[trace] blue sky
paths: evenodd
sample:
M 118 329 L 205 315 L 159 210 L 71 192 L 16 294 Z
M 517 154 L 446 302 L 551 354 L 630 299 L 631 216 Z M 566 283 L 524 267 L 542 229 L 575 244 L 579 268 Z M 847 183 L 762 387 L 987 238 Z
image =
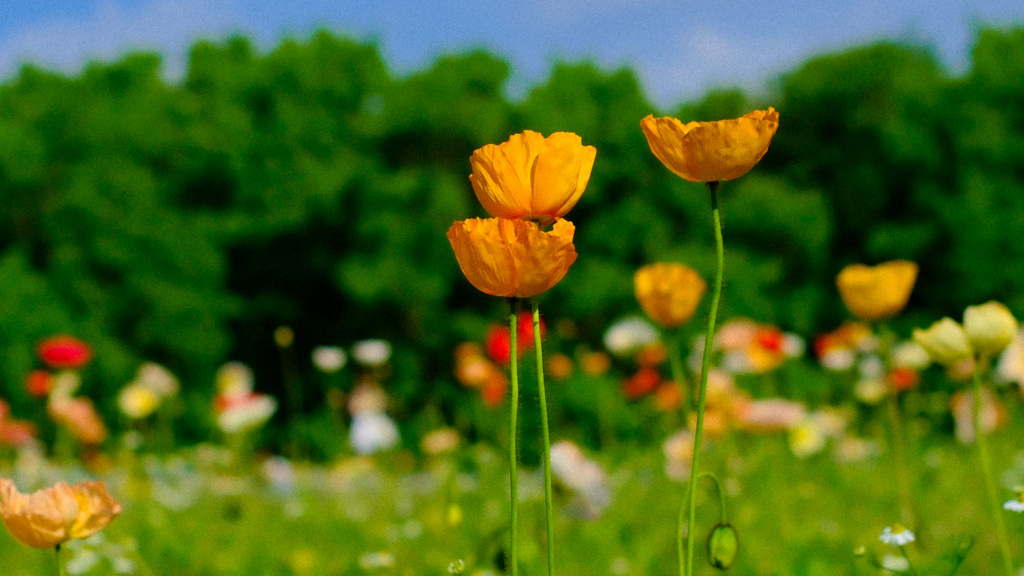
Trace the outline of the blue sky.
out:
M 284 37 L 307 38 L 317 27 L 377 43 L 392 70 L 400 75 L 425 67 L 440 53 L 483 47 L 507 59 L 513 68 L 512 95 L 545 78 L 553 61 L 591 59 L 606 68 L 634 67 L 648 95 L 657 104 L 667 108 L 719 86 L 740 86 L 756 92 L 765 88 L 771 80 L 812 55 L 885 38 L 909 41 L 930 46 L 954 73 L 966 69 L 973 35 L 979 26 L 1024 25 L 1024 2 L 1017 0 L 532 0 L 87 0 L 0 0 L 0 79 L 14 76 L 22 62 L 30 61 L 47 68 L 75 73 L 90 59 L 109 60 L 128 50 L 143 48 L 164 53 L 166 74 L 173 79 L 183 74 L 188 47 L 198 39 L 222 39 L 233 33 L 243 33 L 268 50 Z

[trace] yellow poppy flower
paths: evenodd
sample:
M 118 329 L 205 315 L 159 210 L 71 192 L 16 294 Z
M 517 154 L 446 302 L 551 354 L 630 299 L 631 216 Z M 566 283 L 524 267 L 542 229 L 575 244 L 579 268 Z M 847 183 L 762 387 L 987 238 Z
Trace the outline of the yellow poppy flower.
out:
M 766 110 L 757 110 L 736 119 L 707 122 L 691 122 L 685 124 L 674 118 L 668 117 L 656 118 L 650 114 L 641 121 L 641 127 L 654 154 L 669 170 L 688 181 L 697 182 L 710 182 L 736 179 L 750 170 L 764 156 L 777 129 L 779 116 L 773 107 Z
M 12 536 L 22 544 L 39 548 L 50 548 L 74 538 L 87 538 L 104 528 L 121 510 L 120 504 L 110 496 L 103 482 L 81 482 L 69 487 L 64 481 L 27 495 L 19 493 L 10 479 L 0 479 L 0 517 Z
M 475 218 L 454 223 L 447 234 L 461 269 L 471 284 L 481 291 L 494 296 L 528 298 L 548 290 L 560 281 L 577 257 L 573 243 L 574 225 L 567 220 L 557 220 L 550 232 L 543 231 L 533 222 L 500 218 L 485 219 Z
M 646 314 L 653 320 L 666 328 L 678 327 L 691 319 L 707 287 L 706 283 L 695 270 L 685 265 L 676 263 L 657 263 L 642 267 L 634 275 L 635 296 Z
M 470 159 L 473 171 L 469 177 L 479 202 L 492 217 L 533 220 L 543 225 L 563 216 L 577 203 L 589 180 L 597 150 L 591 146 L 583 146 L 580 137 L 574 133 L 558 132 L 546 138 L 539 133 L 528 130 L 512 136 L 500 145 L 489 144 L 475 151 Z
M 873 267 L 860 264 L 854 264 L 846 267 L 836 276 L 836 283 L 842 300 L 851 313 L 863 320 L 874 321 L 889 318 L 900 312 L 906 305 L 917 277 L 918 267 L 914 262 L 896 260 L 883 263 Z

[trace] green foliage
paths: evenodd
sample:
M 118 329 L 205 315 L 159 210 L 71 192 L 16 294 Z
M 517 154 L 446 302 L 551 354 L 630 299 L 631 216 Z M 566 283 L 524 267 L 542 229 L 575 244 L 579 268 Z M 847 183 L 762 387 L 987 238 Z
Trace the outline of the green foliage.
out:
M 440 57 L 433 65 L 402 78 L 393 78 L 376 47 L 320 32 L 306 40 L 288 40 L 264 54 L 243 37 L 195 45 L 183 83 L 164 82 L 156 56 L 134 53 L 68 78 L 29 66 L 0 89 L 0 298 L 4 396 L 20 397 L 35 341 L 56 332 L 74 332 L 100 348 L 91 376 L 108 395 L 126 381 L 142 358 L 168 363 L 200 396 L 218 363 L 233 357 L 255 365 L 261 390 L 281 391 L 281 372 L 271 333 L 280 324 L 295 328 L 298 358 L 318 344 L 346 344 L 365 337 L 388 337 L 408 359 L 393 374 L 403 410 L 431 403 L 448 416 L 461 396 L 450 393 L 451 348 L 503 315 L 503 304 L 476 292 L 461 275 L 443 234 L 454 220 L 483 215 L 467 181 L 470 153 L 521 130 L 574 131 L 599 150 L 590 185 L 569 218 L 576 224 L 579 259 L 563 283 L 544 296 L 543 309 L 577 321 L 581 340 L 595 346 L 610 319 L 639 310 L 632 296 L 632 272 L 640 265 L 659 260 L 685 261 L 709 278 L 714 267 L 706 190 L 673 176 L 650 154 L 638 121 L 653 111 L 632 70 L 602 70 L 590 63 L 560 63 L 518 103 L 503 95 L 510 65 L 483 51 Z M 781 112 L 781 128 L 764 161 L 749 175 L 722 188 L 727 254 L 725 312 L 780 324 L 810 337 L 845 318 L 832 278 L 844 264 L 908 257 L 921 263 L 921 276 L 907 314 L 934 318 L 993 297 L 1024 311 L 1024 185 L 1024 28 L 979 31 L 971 70 L 962 78 L 949 77 L 926 48 L 885 42 L 812 59 L 781 78 L 777 93 L 752 97 L 739 90 L 721 90 L 673 109 L 682 121 L 730 118 L 771 104 Z

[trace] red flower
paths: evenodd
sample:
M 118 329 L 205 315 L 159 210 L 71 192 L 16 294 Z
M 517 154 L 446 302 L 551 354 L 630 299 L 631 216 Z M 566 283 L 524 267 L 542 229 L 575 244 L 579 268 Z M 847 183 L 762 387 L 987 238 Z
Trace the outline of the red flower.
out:
M 485 338 L 485 346 L 487 353 L 494 361 L 504 365 L 509 364 L 511 355 L 511 340 L 509 326 L 495 325 L 490 328 Z M 519 313 L 517 317 L 517 352 L 520 357 L 535 344 L 532 313 L 524 311 Z M 542 339 L 546 333 L 546 325 L 542 318 L 539 323 Z
M 25 386 L 27 390 L 32 396 L 39 397 L 44 397 L 49 394 L 53 386 L 54 378 L 52 374 L 48 371 L 39 369 L 31 371 L 26 378 Z
M 783 332 L 775 328 L 767 327 L 762 327 L 758 330 L 756 338 L 759 345 L 766 350 L 777 353 L 782 353 L 785 336 Z
M 504 326 L 497 325 L 490 328 L 485 338 L 485 346 L 488 356 L 496 362 L 506 365 L 510 362 L 511 354 L 511 341 L 509 328 Z
M 911 368 L 901 367 L 896 368 L 889 372 L 888 377 L 890 383 L 896 391 L 904 391 L 916 387 L 919 382 L 919 376 L 918 372 Z
M 485 404 L 492 408 L 496 408 L 501 405 L 509 382 L 499 374 L 487 381 L 481 389 L 481 396 Z
M 626 397 L 631 400 L 636 400 L 651 393 L 657 389 L 662 380 L 660 375 L 654 368 L 648 367 L 642 367 L 639 371 L 625 381 L 623 385 L 623 392 Z
M 92 356 L 92 350 L 87 344 L 72 336 L 60 335 L 42 340 L 37 346 L 37 354 L 43 362 L 56 369 L 76 369 L 80 368 L 89 362 Z

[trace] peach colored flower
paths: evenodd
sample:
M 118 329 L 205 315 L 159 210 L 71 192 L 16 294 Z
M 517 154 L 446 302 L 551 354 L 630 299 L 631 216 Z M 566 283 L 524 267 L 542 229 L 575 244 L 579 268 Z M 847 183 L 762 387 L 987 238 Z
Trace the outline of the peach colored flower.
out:
M 915 283 L 918 272 L 918 265 L 910 261 L 894 260 L 874 266 L 855 264 L 846 267 L 836 276 L 836 284 L 843 302 L 852 314 L 865 321 L 876 321 L 896 316 L 906 305 Z
M 685 265 L 676 263 L 655 263 L 640 268 L 634 275 L 635 296 L 649 318 L 666 328 L 673 328 L 684 324 L 692 318 L 707 287 L 706 283 L 695 270 Z
M 51 396 L 51 400 L 48 404 L 48 413 L 54 421 L 68 428 L 72 435 L 80 442 L 87 445 L 99 445 L 108 437 L 108 430 L 91 401 L 85 398 L 74 398 L 66 397 L 56 398 Z
M 534 220 L 543 225 L 562 217 L 577 203 L 589 180 L 597 150 L 591 146 L 583 146 L 580 137 L 573 133 L 557 132 L 546 138 L 537 132 L 527 130 L 498 145 L 489 144 L 475 151 L 470 159 L 473 171 L 469 178 L 479 201 L 490 215 L 498 218 Z
M 50 548 L 74 538 L 86 538 L 101 530 L 121 512 L 121 505 L 108 493 L 104 482 L 82 482 L 69 486 L 64 481 L 27 495 L 19 493 L 13 482 L 8 479 L 0 479 L 0 517 L 12 536 L 21 543 L 31 547 Z
M 572 241 L 575 228 L 571 222 L 558 220 L 550 232 L 541 231 L 535 223 L 502 218 L 482 219 L 476 218 L 453 223 L 447 234 L 461 269 L 472 285 L 484 293 L 502 297 L 528 298 L 546 291 L 561 281 L 578 255 Z
M 777 129 L 779 116 L 773 107 L 748 113 L 740 118 L 710 122 L 691 122 L 685 124 L 674 118 L 667 117 L 659 118 L 649 115 L 641 121 L 641 127 L 655 156 L 670 170 L 677 175 L 691 182 L 710 182 L 736 179 L 748 172 L 764 156 Z

